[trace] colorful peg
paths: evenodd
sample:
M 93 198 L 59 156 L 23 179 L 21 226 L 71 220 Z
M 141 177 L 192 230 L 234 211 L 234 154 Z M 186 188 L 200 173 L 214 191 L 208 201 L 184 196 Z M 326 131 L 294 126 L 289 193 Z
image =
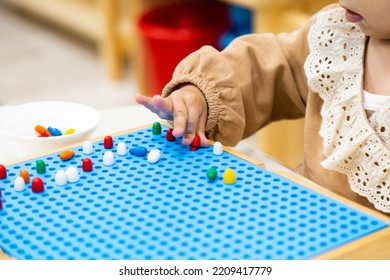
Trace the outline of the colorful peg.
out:
M 88 155 L 93 153 L 94 150 L 93 147 L 92 143 L 89 141 L 85 141 L 83 144 L 83 152 L 84 154 L 88 154 Z
M 103 156 L 103 163 L 104 165 L 109 166 L 113 165 L 115 162 L 115 158 L 113 152 L 109 151 L 106 151 Z
M 58 129 L 53 127 L 51 127 L 50 126 L 46 129 L 50 132 L 51 136 L 55 137 L 58 136 L 62 136 L 62 132 Z
M 33 194 L 34 193 L 40 193 L 44 191 L 44 185 L 42 179 L 38 177 L 35 177 L 32 181 L 31 186 Z
M 35 131 L 39 134 L 39 137 L 47 137 L 51 136 L 51 134 L 49 130 L 48 130 L 44 127 L 40 125 L 36 125 L 35 127 Z
M 195 135 L 194 139 L 190 146 L 190 151 L 196 151 L 200 146 L 200 138 L 199 134 L 195 134 Z
M 93 168 L 92 162 L 90 158 L 85 158 L 84 160 L 83 158 L 82 165 L 82 170 L 85 172 L 91 172 Z
M 154 122 L 152 126 L 152 131 L 153 135 L 160 135 L 161 133 L 161 124 L 158 122 Z
M 59 156 L 61 160 L 66 161 L 67 161 L 73 158 L 75 154 L 75 152 L 71 150 L 66 150 L 62 152 L 61 152 Z
M 210 182 L 215 181 L 217 177 L 217 169 L 213 167 L 211 169 L 210 167 L 207 171 L 207 177 Z
M 161 156 L 161 153 L 159 149 L 154 149 L 150 151 L 147 157 L 148 162 L 153 164 L 158 162 Z
M 227 169 L 226 169 L 223 176 L 223 180 L 225 184 L 229 184 L 229 185 L 237 183 L 236 182 L 236 175 L 233 169 L 229 168 Z
M 222 155 L 223 153 L 223 147 L 221 143 L 219 142 L 215 142 L 213 148 L 213 154 L 216 155 Z
M 176 140 L 176 138 L 173 134 L 173 129 L 171 128 L 167 130 L 166 137 L 167 141 L 168 141 L 172 142 Z
M 4 165 L 0 164 L 0 179 L 5 179 L 7 177 L 7 173 L 6 169 Z
M 74 166 L 69 166 L 66 170 L 67 181 L 71 183 L 73 183 L 79 181 L 80 177 L 79 173 L 76 167 Z
M 18 192 L 21 192 L 25 190 L 25 188 L 26 188 L 24 179 L 21 177 L 17 177 L 14 181 L 14 190 Z
M 104 148 L 109 149 L 113 148 L 113 140 L 111 136 L 106 136 L 104 139 Z
M 117 153 L 119 156 L 123 156 L 127 155 L 127 147 L 125 142 L 120 142 L 119 144 L 118 142 L 117 149 Z
M 146 148 L 142 146 L 138 146 L 130 148 L 129 153 L 130 151 L 130 154 L 137 156 L 142 157 L 146 155 L 147 155 L 148 151 L 147 148 Z
M 36 163 L 36 170 L 38 174 L 42 174 L 46 173 L 46 166 L 44 161 L 42 160 L 37 160 Z
M 26 184 L 30 183 L 30 176 L 28 171 L 26 170 L 21 170 L 20 173 L 20 177 L 23 178 L 23 179 L 25 183 Z
M 55 181 L 56 185 L 61 186 L 62 186 L 66 185 L 68 181 L 66 172 L 63 170 L 58 170 L 55 175 Z
M 74 128 L 71 128 L 67 129 L 64 133 L 64 135 L 68 135 L 73 134 L 75 133 L 75 129 Z

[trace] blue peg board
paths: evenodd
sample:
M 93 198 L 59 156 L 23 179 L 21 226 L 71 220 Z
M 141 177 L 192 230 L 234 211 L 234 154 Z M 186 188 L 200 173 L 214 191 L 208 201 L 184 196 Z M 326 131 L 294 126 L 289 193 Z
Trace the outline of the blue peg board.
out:
M 169 143 L 165 138 L 167 127 L 163 126 L 163 134 L 153 135 L 150 127 L 114 137 L 114 143 L 125 142 L 128 148 L 139 145 L 151 150 L 157 148 L 161 150 L 161 160 L 155 164 L 149 163 L 146 157 L 139 157 L 129 154 L 125 156 L 115 156 L 116 161 L 113 166 L 104 166 L 102 161 L 105 150 L 102 140 L 94 143 L 94 154 L 84 155 L 81 147 L 74 148 L 76 155 L 72 160 L 64 162 L 59 159 L 59 152 L 7 166 L 8 178 L 0 180 L 3 208 L 0 212 L 0 245 L 6 253 L 19 259 L 310 259 L 389 225 L 383 221 L 279 176 L 226 152 L 219 156 L 213 154 L 212 147 L 199 149 L 193 152 L 181 144 L 181 138 Z M 24 192 L 18 193 L 13 188 L 14 180 L 22 169 L 29 171 L 31 177 L 42 177 L 46 190 L 39 194 L 32 193 L 29 183 Z M 77 166 L 81 176 L 78 182 L 60 186 L 55 185 L 55 173 L 60 169 L 64 170 L 71 165 Z M 228 167 L 236 171 L 237 181 L 235 185 L 224 185 L 222 175 Z M 81 162 L 86 156 L 93 160 L 93 172 L 87 173 L 82 171 Z M 36 173 L 35 162 L 38 158 L 46 161 L 47 173 L 40 175 Z M 213 182 L 208 182 L 206 173 L 211 166 L 218 169 L 218 179 Z

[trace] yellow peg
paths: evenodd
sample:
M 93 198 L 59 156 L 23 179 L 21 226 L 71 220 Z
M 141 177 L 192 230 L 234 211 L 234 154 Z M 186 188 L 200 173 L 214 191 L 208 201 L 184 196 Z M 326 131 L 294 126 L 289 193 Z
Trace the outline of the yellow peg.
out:
M 235 184 L 236 182 L 236 175 L 233 169 L 229 168 L 227 169 L 226 169 L 223 176 L 223 180 L 225 184 Z

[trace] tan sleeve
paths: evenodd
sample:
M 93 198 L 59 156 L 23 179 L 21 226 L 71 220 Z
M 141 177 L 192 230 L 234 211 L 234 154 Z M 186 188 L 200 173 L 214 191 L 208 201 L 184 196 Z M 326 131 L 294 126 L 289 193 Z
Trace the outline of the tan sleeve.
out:
M 191 83 L 197 86 L 205 95 L 208 105 L 208 118 L 206 126 L 206 134 L 209 139 L 221 142 L 225 145 L 236 145 L 241 139 L 249 136 L 265 125 L 275 120 L 297 118 L 304 116 L 308 88 L 304 72 L 304 63 L 309 51 L 307 41 L 308 32 L 314 21 L 314 17 L 302 28 L 292 33 L 275 34 L 255 34 L 243 36 L 236 39 L 224 50 L 220 52 L 208 45 L 191 54 L 178 64 L 174 72 L 172 80 L 167 84 L 163 91 L 163 96 L 167 96 L 176 88 L 184 83 Z

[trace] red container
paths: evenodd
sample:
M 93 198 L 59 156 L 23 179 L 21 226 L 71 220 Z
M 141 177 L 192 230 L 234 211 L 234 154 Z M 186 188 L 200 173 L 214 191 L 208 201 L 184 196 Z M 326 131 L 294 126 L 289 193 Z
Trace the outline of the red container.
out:
M 161 7 L 150 11 L 142 15 L 138 23 L 138 27 L 144 54 L 144 65 L 147 88 L 147 95 L 161 94 L 161 92 L 166 83 L 170 81 L 173 72 L 177 64 L 189 54 L 204 45 L 211 45 L 218 49 L 218 42 L 220 37 L 225 31 L 229 29 L 230 24 L 227 6 L 219 2 L 207 1 L 198 1 L 196 2 L 187 2 Z

